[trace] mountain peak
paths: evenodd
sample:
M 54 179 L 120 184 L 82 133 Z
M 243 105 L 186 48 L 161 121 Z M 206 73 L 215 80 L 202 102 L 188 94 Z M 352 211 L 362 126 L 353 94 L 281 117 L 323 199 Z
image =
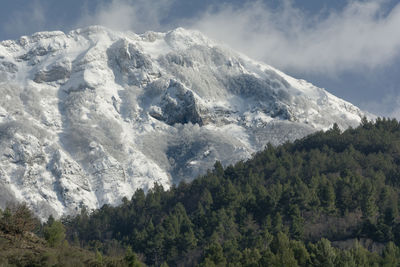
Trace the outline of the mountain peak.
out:
M 307 82 L 293 78 L 268 65 L 248 58 L 209 39 L 199 32 L 180 28 L 165 33 L 149 32 L 142 34 L 113 31 L 101 26 L 93 26 L 68 32 L 42 32 L 14 41 L 0 42 L 0 92 L 2 96 L 0 103 L 0 170 L 0 205 L 11 199 L 26 201 L 42 219 L 51 214 L 56 216 L 75 212 L 85 205 L 91 209 L 107 204 L 117 204 L 125 196 L 130 197 L 137 188 L 149 189 L 156 182 L 167 188 L 172 184 L 192 179 L 210 169 L 217 159 L 226 165 L 249 157 L 268 143 L 276 144 L 302 137 L 317 130 L 329 129 L 335 122 L 342 128 L 358 125 L 362 117 L 368 115 L 354 106 Z

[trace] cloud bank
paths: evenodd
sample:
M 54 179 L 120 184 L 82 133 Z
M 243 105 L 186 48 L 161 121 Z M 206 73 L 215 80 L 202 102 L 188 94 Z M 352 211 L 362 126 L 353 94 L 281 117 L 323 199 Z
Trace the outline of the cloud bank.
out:
M 70 29 L 96 24 L 119 30 L 130 30 L 140 33 L 148 30 L 165 31 L 180 26 L 196 29 L 217 40 L 256 59 L 266 62 L 285 71 L 301 73 L 328 73 L 332 75 L 343 72 L 377 68 L 389 65 L 395 60 L 399 60 L 400 42 L 400 3 L 396 3 L 388 10 L 388 0 L 352 0 L 342 9 L 321 10 L 317 13 L 312 13 L 295 8 L 294 0 L 285 0 L 273 8 L 269 3 L 274 1 L 235 1 L 223 3 L 213 0 L 194 4 L 192 0 L 104 0 L 95 2 L 84 1 L 80 8 L 81 17 L 75 22 L 71 22 Z M 25 34 L 52 24 L 47 15 L 48 11 L 42 1 L 34 0 L 25 9 L 15 12 L 12 19 L 2 27 L 7 31 Z M 194 13 L 189 7 L 197 9 Z
M 263 61 L 282 69 L 296 72 L 325 73 L 334 73 L 367 68 L 371 69 L 392 63 L 394 59 L 400 55 L 400 34 L 398 34 L 400 22 L 400 4 L 397 4 L 386 13 L 387 1 L 378 0 L 358 1 L 351 1 L 341 10 L 324 10 L 316 14 L 310 14 L 295 8 L 291 1 L 284 1 L 277 7 L 272 7 L 260 1 L 248 1 L 239 5 L 227 4 L 215 4 L 210 6 L 203 12 L 199 11 L 195 18 L 187 18 L 183 13 L 181 17 L 168 18 L 171 8 L 179 7 L 179 1 L 164 0 L 160 1 L 132 0 L 114 0 L 106 4 L 101 4 L 92 14 L 86 13 L 79 23 L 87 25 L 92 24 L 100 24 L 115 29 L 142 32 L 149 30 L 163 31 L 171 29 L 177 25 L 200 30 L 207 35 L 224 43 L 252 57 Z
M 389 63 L 400 54 L 400 36 L 399 32 L 400 20 L 400 4 L 398 4 L 385 15 L 385 1 L 351 1 L 342 11 L 332 11 L 326 15 L 319 14 L 309 15 L 295 8 L 288 2 L 276 9 L 272 9 L 258 1 L 240 9 L 228 6 L 219 8 L 218 12 L 209 12 L 203 15 L 193 26 L 213 37 L 226 42 L 233 47 L 251 56 L 265 61 L 277 67 L 288 70 L 306 72 L 329 72 L 333 73 L 363 68 L 375 68 Z

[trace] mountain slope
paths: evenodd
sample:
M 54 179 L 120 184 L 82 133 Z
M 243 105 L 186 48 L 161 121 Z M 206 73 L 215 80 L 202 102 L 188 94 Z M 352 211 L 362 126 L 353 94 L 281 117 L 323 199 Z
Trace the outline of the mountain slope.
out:
M 364 113 L 354 106 L 302 80 L 297 80 L 265 64 L 254 61 L 208 39 L 198 32 L 185 30 L 181 28 L 165 33 L 150 32 L 140 35 L 129 32 L 113 32 L 98 25 L 65 34 L 61 32 L 42 32 L 14 41 L 4 41 L 0 43 L 0 138 L 0 203 L 15 199 L 28 202 L 39 216 L 46 218 L 49 214 L 58 215 L 72 213 L 84 205 L 92 209 L 107 203 L 116 204 L 124 196 L 130 197 L 137 188 L 149 189 L 155 181 L 166 187 L 183 180 L 190 180 L 209 169 L 216 160 L 229 164 L 248 157 L 269 143 L 276 144 L 302 137 L 317 130 L 330 128 L 335 121 L 342 128 L 358 125 Z

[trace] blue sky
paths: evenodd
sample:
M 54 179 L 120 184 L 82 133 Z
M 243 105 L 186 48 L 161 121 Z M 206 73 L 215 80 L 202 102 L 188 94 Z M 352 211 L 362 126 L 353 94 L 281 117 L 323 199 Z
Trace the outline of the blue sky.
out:
M 213 38 L 217 39 L 250 56 L 274 66 L 295 77 L 305 79 L 362 108 L 378 115 L 400 118 L 400 0 L 386 0 L 286 0 L 282 1 L 274 0 L 243 1 L 235 0 L 226 1 L 208 0 L 199 1 L 193 0 L 71 0 L 67 1 L 51 0 L 0 0 L 0 40 L 15 39 L 22 35 L 28 35 L 38 31 L 51 30 L 67 31 L 93 24 L 99 24 L 119 30 L 130 30 L 141 32 L 148 30 L 165 31 L 179 26 L 198 29 Z

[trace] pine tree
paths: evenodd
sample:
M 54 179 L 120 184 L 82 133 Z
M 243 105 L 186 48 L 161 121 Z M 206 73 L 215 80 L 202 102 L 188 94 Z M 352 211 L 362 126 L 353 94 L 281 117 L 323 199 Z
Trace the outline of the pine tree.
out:
M 49 245 L 49 246 L 54 247 L 61 245 L 65 239 L 66 235 L 65 232 L 65 228 L 63 224 L 59 221 L 56 221 L 50 217 L 47 224 L 44 228 L 44 236 Z
M 131 267 L 142 267 L 142 265 L 138 259 L 137 255 L 133 252 L 131 247 L 129 246 L 128 246 L 125 253 L 125 257 L 124 259 L 128 266 Z

